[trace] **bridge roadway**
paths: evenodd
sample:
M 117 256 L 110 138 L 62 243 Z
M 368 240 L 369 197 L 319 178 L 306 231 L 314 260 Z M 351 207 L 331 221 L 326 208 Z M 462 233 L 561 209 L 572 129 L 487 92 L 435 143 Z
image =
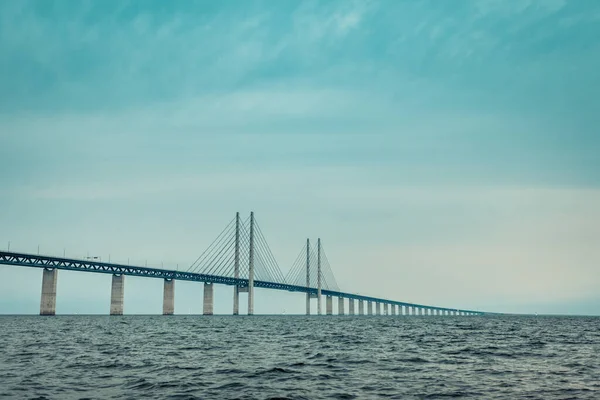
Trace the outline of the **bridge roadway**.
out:
M 110 274 L 114 276 L 133 276 L 164 279 L 166 281 L 180 280 L 237 286 L 241 288 L 248 288 L 249 279 L 244 279 L 171 270 L 135 266 L 86 260 L 82 260 L 49 256 L 0 251 L 0 264 L 13 266 L 42 268 L 46 270 L 63 270 Z M 413 310 L 431 310 L 443 315 L 447 314 L 460 315 L 482 315 L 487 313 L 479 311 L 432 306 L 421 304 L 396 301 L 350 293 L 322 289 L 321 294 L 327 297 L 335 297 L 380 304 L 388 305 L 409 308 Z M 254 287 L 294 292 L 309 293 L 317 297 L 318 289 L 282 283 L 254 280 Z M 211 310 L 212 308 L 212 290 L 211 292 Z

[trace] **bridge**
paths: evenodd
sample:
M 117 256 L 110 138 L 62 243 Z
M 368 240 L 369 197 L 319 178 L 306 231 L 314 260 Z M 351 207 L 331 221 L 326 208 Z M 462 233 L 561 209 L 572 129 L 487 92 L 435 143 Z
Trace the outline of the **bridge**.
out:
M 214 306 L 214 284 L 233 286 L 233 315 L 239 315 L 239 293 L 248 293 L 248 315 L 254 315 L 254 287 L 304 293 L 306 297 L 306 315 L 311 315 L 311 299 L 317 299 L 317 314 L 322 315 L 322 299 L 325 298 L 325 315 L 333 315 L 333 299 L 337 298 L 339 315 L 345 315 L 345 304 L 348 303 L 348 315 L 381 315 L 383 310 L 383 315 L 429 315 L 433 316 L 452 315 L 482 315 L 487 313 L 480 311 L 426 305 L 361 295 L 340 291 L 320 238 L 314 246 L 307 240 L 287 274 L 283 274 L 252 212 L 246 220 L 242 221 L 238 213 L 206 250 L 185 271 L 152 268 L 91 260 L 85 260 L 12 252 L 0 252 L 0 264 L 21 267 L 33 267 L 43 269 L 40 309 L 40 315 L 56 315 L 56 305 L 58 270 L 112 274 L 110 315 L 122 315 L 124 308 L 124 276 L 133 276 L 164 279 L 163 306 L 163 315 L 174 315 L 175 295 L 175 280 L 203 282 L 203 315 L 212 315 Z

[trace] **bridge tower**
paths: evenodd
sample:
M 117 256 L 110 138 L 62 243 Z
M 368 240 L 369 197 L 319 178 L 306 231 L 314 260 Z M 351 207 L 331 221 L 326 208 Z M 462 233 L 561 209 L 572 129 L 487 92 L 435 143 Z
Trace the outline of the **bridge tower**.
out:
M 307 289 L 311 289 L 310 288 L 310 241 L 307 237 L 306 244 L 306 285 Z M 310 315 L 310 303 L 311 295 L 309 290 L 308 290 L 306 294 L 306 315 Z
M 322 239 L 318 238 L 317 245 L 317 299 L 318 315 L 321 315 L 321 294 L 322 290 L 321 269 L 321 240 Z
M 240 264 L 240 219 L 239 212 L 236 212 L 235 242 L 234 267 L 234 278 L 239 280 Z M 234 288 L 233 311 L 233 315 L 239 315 L 239 296 L 240 290 L 239 285 L 235 284 Z
M 250 217 L 250 222 L 249 245 L 249 268 L 248 291 L 248 315 L 253 315 L 254 309 L 254 214 L 255 213 L 251 212 Z

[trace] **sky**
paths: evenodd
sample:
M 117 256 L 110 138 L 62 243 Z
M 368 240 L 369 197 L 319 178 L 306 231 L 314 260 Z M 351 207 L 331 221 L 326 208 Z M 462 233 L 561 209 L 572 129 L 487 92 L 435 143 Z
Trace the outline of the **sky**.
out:
M 186 269 L 239 211 L 244 217 L 253 211 L 284 274 L 291 266 L 307 238 L 322 239 L 339 286 L 346 292 L 432 305 L 512 313 L 600 314 L 600 46 L 600 3 L 595 0 L 361 1 L 68 1 L 41 0 L 0 2 L 0 249 L 53 255 L 92 256 L 140 265 Z M 59 271 L 57 313 L 109 313 L 110 275 Z M 0 265 L 0 314 L 39 313 L 41 270 Z M 127 276 L 125 286 L 125 313 L 154 314 L 162 311 L 162 281 Z M 256 290 L 255 313 L 304 313 L 303 294 Z M 202 284 L 177 281 L 175 313 L 202 313 Z M 215 287 L 215 313 L 232 313 L 232 287 Z

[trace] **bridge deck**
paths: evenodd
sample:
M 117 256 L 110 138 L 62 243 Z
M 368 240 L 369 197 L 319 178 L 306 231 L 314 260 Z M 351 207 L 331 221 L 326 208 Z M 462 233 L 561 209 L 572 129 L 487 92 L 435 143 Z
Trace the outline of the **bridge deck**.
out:
M 248 287 L 248 279 L 236 279 L 231 277 L 210 275 L 165 269 L 160 269 L 127 265 L 112 263 L 37 255 L 23 253 L 5 252 L 0 251 L 0 264 L 25 267 L 31 267 L 64 270 L 123 275 L 167 279 L 215 283 L 234 286 Z M 432 306 L 414 303 L 402 302 L 338 291 L 322 290 L 322 295 L 340 297 L 357 300 L 376 302 L 386 304 L 410 307 L 416 307 L 435 310 L 465 312 L 479 314 L 484 314 L 483 312 L 471 310 Z M 283 283 L 254 280 L 254 287 L 286 291 L 317 294 L 317 289 Z

